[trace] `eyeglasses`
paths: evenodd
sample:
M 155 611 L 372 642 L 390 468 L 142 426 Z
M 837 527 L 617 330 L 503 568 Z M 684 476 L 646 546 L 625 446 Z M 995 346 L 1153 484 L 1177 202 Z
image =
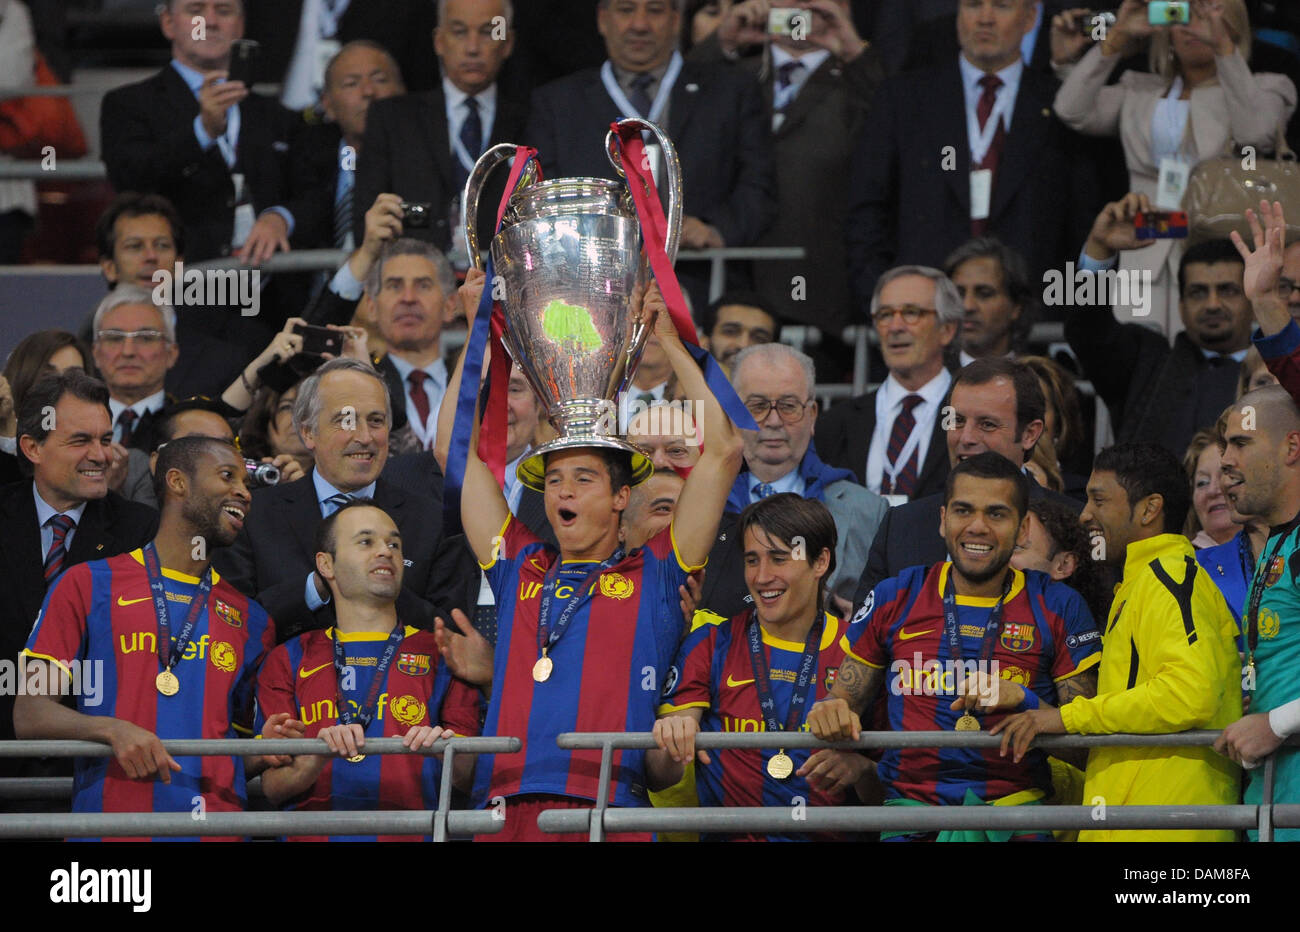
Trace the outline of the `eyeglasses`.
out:
M 915 324 L 926 314 L 937 314 L 937 310 L 933 308 L 926 308 L 913 305 L 905 305 L 897 308 L 889 307 L 881 307 L 872 317 L 875 326 L 879 328 L 889 323 L 896 315 L 902 318 L 903 322 L 910 325 Z
M 774 408 L 782 421 L 788 424 L 797 423 L 803 419 L 806 409 L 812 402 L 803 402 L 793 398 L 786 397 L 775 400 L 771 400 L 758 396 L 752 396 L 744 404 L 757 423 L 762 423 Z
M 142 347 L 154 347 L 165 341 L 166 337 L 163 332 L 151 329 L 133 331 L 109 330 L 101 330 L 96 333 L 96 341 L 108 348 L 121 348 L 128 339 L 133 339 Z

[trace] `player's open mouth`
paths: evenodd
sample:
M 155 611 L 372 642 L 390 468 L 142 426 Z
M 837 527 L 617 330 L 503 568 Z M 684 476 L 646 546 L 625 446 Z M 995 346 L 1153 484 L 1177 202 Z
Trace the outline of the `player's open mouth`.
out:
M 557 516 L 560 520 L 563 526 L 570 526 L 576 521 L 577 513 L 567 508 L 559 508 L 557 511 Z
M 241 506 L 234 504 L 227 504 L 222 507 L 222 511 L 232 519 L 235 525 L 237 531 L 242 529 L 246 515 L 245 511 Z
M 983 556 L 992 552 L 993 547 L 988 544 L 973 542 L 964 542 L 960 545 L 965 552 L 978 556 Z

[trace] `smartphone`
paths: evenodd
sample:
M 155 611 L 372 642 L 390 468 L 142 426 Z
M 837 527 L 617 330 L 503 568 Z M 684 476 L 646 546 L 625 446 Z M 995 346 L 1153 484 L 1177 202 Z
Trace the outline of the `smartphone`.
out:
M 306 355 L 321 356 L 326 352 L 338 357 L 342 355 L 343 345 L 343 333 L 326 327 L 303 324 L 295 324 L 293 333 L 303 335 L 303 346 L 302 353 Z
M 244 39 L 232 41 L 231 50 L 231 57 L 227 80 L 242 82 L 251 89 L 254 79 L 254 70 L 256 61 L 260 53 L 260 43 L 254 40 Z
M 1189 231 L 1188 217 L 1185 211 L 1151 211 L 1149 212 L 1140 212 L 1135 216 L 1134 225 L 1138 239 L 1180 239 L 1187 238 Z
M 809 9 L 785 7 L 774 7 L 770 9 L 767 32 L 771 36 L 782 36 L 789 37 L 797 35 L 802 38 L 806 38 L 811 31 L 811 19 L 812 13 Z
M 1149 25 L 1160 26 L 1185 25 L 1190 22 L 1190 2 L 1186 0 L 1152 0 L 1147 5 Z

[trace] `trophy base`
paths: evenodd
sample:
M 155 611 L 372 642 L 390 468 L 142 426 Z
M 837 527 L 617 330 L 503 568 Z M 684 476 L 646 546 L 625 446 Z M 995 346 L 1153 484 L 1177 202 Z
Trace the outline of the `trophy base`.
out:
M 536 449 L 520 463 L 516 470 L 517 477 L 524 485 L 538 492 L 544 492 L 545 461 L 548 454 L 569 450 L 597 448 L 607 449 L 629 454 L 631 458 L 632 472 L 631 486 L 639 485 L 653 474 L 654 468 L 650 460 L 638 446 L 619 437 L 596 435 L 579 435 L 559 438 Z

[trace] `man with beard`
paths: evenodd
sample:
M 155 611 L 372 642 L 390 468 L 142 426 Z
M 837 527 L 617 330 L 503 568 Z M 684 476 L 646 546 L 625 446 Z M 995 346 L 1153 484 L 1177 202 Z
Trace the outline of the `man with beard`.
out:
M 170 442 L 160 449 L 155 480 L 162 515 L 156 537 L 140 549 L 111 558 L 78 565 L 66 571 L 48 595 L 24 653 L 26 695 L 17 697 L 14 714 L 17 737 L 97 741 L 112 746 L 113 757 L 77 758 L 73 812 L 190 812 L 200 796 L 207 811 L 241 811 L 245 806 L 246 766 L 262 768 L 263 759 L 217 756 L 172 758 L 160 743 L 163 739 L 232 737 L 252 723 L 253 679 L 260 656 L 270 645 L 270 621 L 261 606 L 241 594 L 209 566 L 210 551 L 233 543 L 251 503 L 244 464 L 232 444 L 209 437 L 184 437 Z M 76 694 L 77 710 L 64 707 L 57 698 L 70 690 Z
M 1098 454 L 1087 486 L 1088 502 L 1080 519 L 1101 548 L 1104 562 L 1123 569 L 1122 579 L 1114 595 L 1095 697 L 1079 696 L 1055 709 L 1025 710 L 991 729 L 1004 735 L 1002 750 L 1020 761 L 1036 734 L 1163 734 L 1195 729 L 1221 729 L 1240 716 L 1241 693 L 1233 617 L 1215 583 L 1198 567 L 1190 541 L 1180 533 L 1191 501 L 1187 478 L 1176 456 L 1153 443 L 1115 445 Z M 1238 769 L 1206 747 L 1113 747 L 1093 747 L 1087 758 L 1084 800 L 1104 799 L 1107 805 L 1206 805 L 1235 803 L 1238 797 Z M 1235 833 L 1225 830 L 1114 831 L 1103 828 L 1079 832 L 1079 841 L 1232 841 Z
M 1101 636 L 1080 595 L 1039 571 L 1022 572 L 1010 565 L 1016 543 L 1024 532 L 1029 500 L 1029 479 L 1006 457 L 985 451 L 955 464 L 948 477 L 939 522 L 952 561 L 910 568 L 876 586 L 850 624 L 843 641 L 845 657 L 828 698 L 814 706 L 808 716 L 809 729 L 822 740 L 858 739 L 863 717 L 891 673 L 886 710 L 891 730 L 996 730 L 1009 712 L 1067 704 L 1075 697 L 1095 695 Z M 1005 758 L 992 749 L 916 747 L 886 750 L 877 769 L 887 805 L 1036 804 L 1052 792 L 1051 770 L 1044 752 Z M 881 840 L 1031 840 L 1049 838 L 1045 833 L 984 832 L 884 833 Z
M 1300 521 L 1300 414 L 1285 389 L 1273 385 L 1247 394 L 1224 414 L 1224 458 L 1225 492 L 1235 510 L 1255 514 L 1271 528 L 1250 584 L 1243 622 L 1247 664 L 1242 683 L 1250 693 L 1251 714 L 1228 726 L 1214 747 L 1249 769 L 1245 802 L 1258 805 L 1262 795 L 1263 772 L 1253 767 L 1279 748 L 1284 739 L 1300 730 L 1300 689 L 1293 671 L 1300 656 L 1297 620 L 1300 616 L 1300 597 L 1297 593 L 1296 567 Z M 1274 801 L 1285 803 L 1300 800 L 1300 756 L 1293 750 L 1282 750 L 1274 774 Z M 1275 832 L 1277 840 L 1300 840 L 1300 830 L 1286 829 Z

